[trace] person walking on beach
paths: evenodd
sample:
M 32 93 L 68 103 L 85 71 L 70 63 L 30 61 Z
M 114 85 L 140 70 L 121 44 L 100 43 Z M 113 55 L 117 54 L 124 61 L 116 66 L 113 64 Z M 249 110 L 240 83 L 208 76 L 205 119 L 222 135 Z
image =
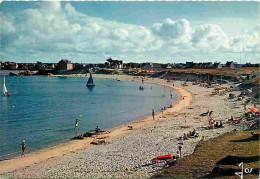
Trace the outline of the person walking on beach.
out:
M 164 110 L 162 107 L 161 112 L 163 115 L 163 110 Z
M 22 149 L 22 153 L 21 157 L 24 156 L 25 156 L 25 152 L 26 146 L 25 141 L 24 139 L 20 145 L 21 149 Z
M 78 129 L 79 121 L 77 118 L 75 121 L 75 125 L 74 130 Z
M 182 157 L 182 149 L 184 142 L 183 144 L 183 139 L 181 136 L 178 142 L 178 146 L 180 157 L 181 159 Z
M 154 109 L 152 109 L 152 113 L 153 121 L 155 118 L 155 114 Z

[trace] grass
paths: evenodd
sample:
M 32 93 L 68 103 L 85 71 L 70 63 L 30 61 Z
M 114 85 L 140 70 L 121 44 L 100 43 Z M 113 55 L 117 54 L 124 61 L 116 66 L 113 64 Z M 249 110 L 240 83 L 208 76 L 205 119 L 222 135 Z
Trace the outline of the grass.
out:
M 189 73 L 204 74 L 219 75 L 223 75 L 236 77 L 237 75 L 244 74 L 249 74 L 254 71 L 254 72 L 258 72 L 259 70 L 259 68 L 257 67 L 242 67 L 244 68 L 239 68 L 229 69 L 225 68 L 215 69 L 198 69 L 194 68 L 182 69 L 172 69 L 169 71 L 174 72 Z
M 179 160 L 177 162 L 175 165 L 165 170 L 161 173 L 155 174 L 152 178 L 167 178 L 178 179 L 201 178 L 210 178 L 210 173 L 215 166 L 216 162 L 221 159 L 228 155 L 250 157 L 259 155 L 259 140 L 248 140 L 251 136 L 250 131 L 238 131 L 236 132 L 231 132 L 210 140 L 202 141 L 197 145 L 195 150 L 193 154 L 186 156 Z M 244 163 L 244 168 L 259 168 L 259 162 L 253 162 L 251 163 Z M 223 177 L 218 177 L 218 179 L 222 179 L 226 178 L 231 179 L 238 179 L 238 176 L 228 176 Z M 244 175 L 244 179 L 255 178 L 259 177 L 256 175 Z M 230 168 L 234 168 L 238 169 L 238 166 L 224 166 Z M 254 130 L 252 131 L 259 132 L 258 130 Z

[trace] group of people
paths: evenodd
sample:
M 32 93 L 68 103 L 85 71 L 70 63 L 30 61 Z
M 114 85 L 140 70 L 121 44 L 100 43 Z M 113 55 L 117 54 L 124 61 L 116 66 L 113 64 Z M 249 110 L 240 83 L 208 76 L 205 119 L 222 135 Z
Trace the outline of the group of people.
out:
M 212 129 L 216 128 L 220 128 L 223 127 L 223 122 L 222 121 L 218 122 L 217 123 L 214 119 L 210 119 L 209 122 L 210 128 Z
M 178 140 L 183 139 L 184 140 L 188 140 L 188 138 L 190 138 L 199 137 L 199 133 L 194 129 L 193 131 L 189 131 L 186 135 L 186 133 L 183 134 L 183 136 L 179 137 Z
M 211 129 L 218 128 L 224 127 L 223 126 L 223 122 L 222 121 L 218 122 L 215 121 L 212 117 L 213 111 L 209 111 L 209 109 L 206 114 L 209 116 L 209 125 Z

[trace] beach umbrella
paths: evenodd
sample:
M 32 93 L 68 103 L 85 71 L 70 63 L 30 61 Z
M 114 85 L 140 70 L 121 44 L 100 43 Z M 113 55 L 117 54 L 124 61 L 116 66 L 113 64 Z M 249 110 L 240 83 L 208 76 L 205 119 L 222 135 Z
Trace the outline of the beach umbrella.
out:
M 258 109 L 257 109 L 253 107 L 249 107 L 250 110 L 256 114 L 259 113 Z

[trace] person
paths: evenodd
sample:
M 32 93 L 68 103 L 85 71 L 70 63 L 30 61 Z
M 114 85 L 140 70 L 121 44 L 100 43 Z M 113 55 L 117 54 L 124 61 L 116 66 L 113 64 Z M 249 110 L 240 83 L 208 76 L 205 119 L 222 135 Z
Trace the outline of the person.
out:
M 210 126 L 212 130 L 213 128 L 214 130 L 214 120 L 211 120 Z
M 170 93 L 171 99 L 173 97 L 172 93 L 171 95 Z
M 183 140 L 187 140 L 188 139 L 186 133 L 184 133 L 183 138 Z
M 196 133 L 195 128 L 191 134 L 191 136 L 195 136 Z
M 74 130 L 78 129 L 79 121 L 77 118 L 75 121 L 75 125 Z
M 208 116 L 210 112 L 210 111 L 208 109 L 207 114 Z
M 22 149 L 22 153 L 21 157 L 24 156 L 25 156 L 25 152 L 26 146 L 25 141 L 24 139 L 20 145 L 21 149 Z
M 155 118 L 155 114 L 154 109 L 152 109 L 152 113 L 153 121 Z
M 171 103 L 169 107 L 172 108 L 172 104 Z
M 214 127 L 219 127 L 219 125 L 217 121 L 214 125 Z
M 214 111 L 212 111 L 210 111 L 209 114 L 210 118 L 213 112 Z
M 164 107 L 164 110 L 166 110 L 166 107 Z
M 179 151 L 177 151 L 176 159 L 180 159 L 181 157 Z
M 165 97 L 165 95 L 162 96 Z
M 231 122 L 235 121 L 234 120 L 232 115 L 231 118 L 227 121 Z
M 244 112 L 246 112 L 246 104 L 244 104 Z
M 179 150 L 180 158 L 182 158 L 182 145 L 180 145 L 178 146 Z
M 97 125 L 95 131 L 97 134 L 100 130 L 98 126 Z
M 187 137 L 191 137 L 192 132 L 190 130 L 188 134 L 187 132 Z
M 163 108 L 161 108 L 161 112 L 163 115 Z
M 220 121 L 219 126 L 219 127 L 223 127 L 223 125 L 222 121 Z
M 174 87 L 174 82 L 173 85 Z

